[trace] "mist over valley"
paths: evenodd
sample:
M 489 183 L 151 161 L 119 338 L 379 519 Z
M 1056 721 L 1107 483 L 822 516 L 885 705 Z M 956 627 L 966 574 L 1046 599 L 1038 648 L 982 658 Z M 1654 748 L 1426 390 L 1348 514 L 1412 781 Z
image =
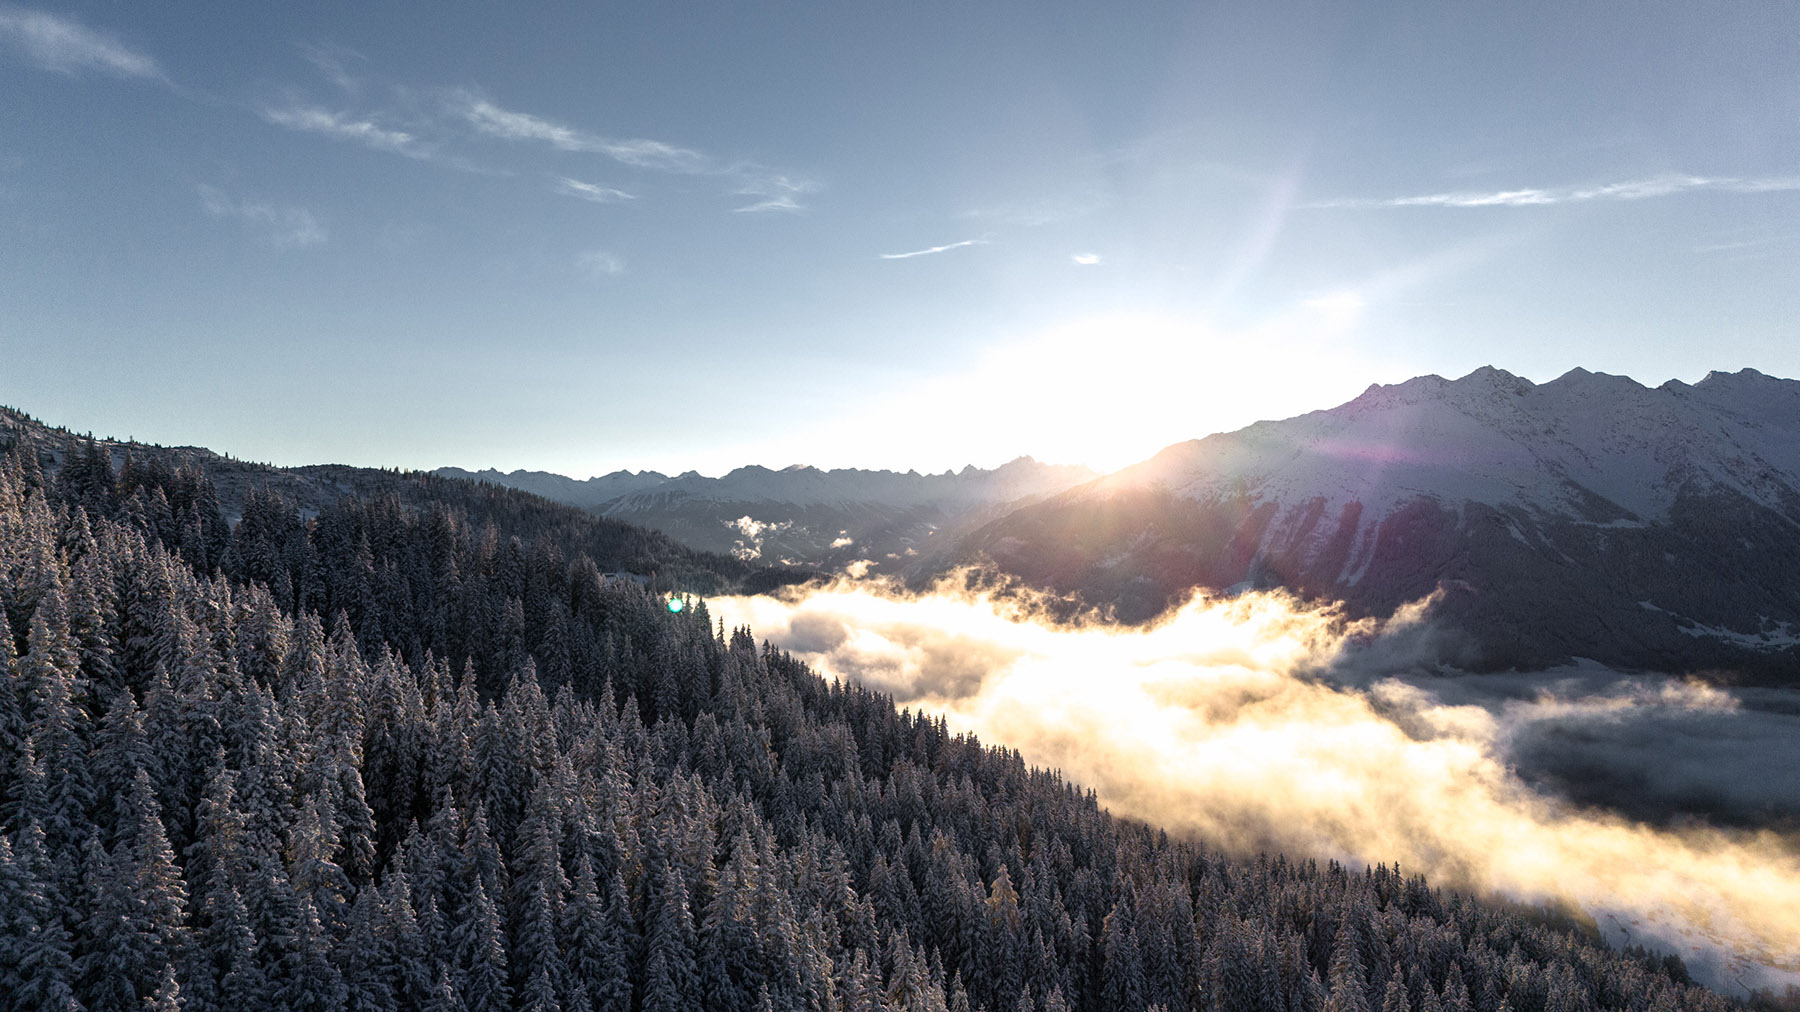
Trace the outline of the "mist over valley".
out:
M 1800 1012 L 1800 116 L 1800 4 L 1146 4 L 493 5 L 100 3 L 0 0 L 0 1012 Z
M 1278 851 L 1421 869 L 1434 880 L 1535 899 L 1575 899 L 1618 939 L 1677 948 L 1708 980 L 1784 985 L 1800 923 L 1758 917 L 1796 877 L 1800 818 L 1800 607 L 1800 484 L 1800 384 L 1747 372 L 1655 389 L 1579 370 L 1542 387 L 1489 368 L 1452 382 L 1429 377 L 1371 391 L 1338 408 L 1181 445 L 1116 474 L 997 507 L 993 518 L 947 530 L 923 557 L 906 540 L 842 547 L 889 562 L 885 578 L 852 561 L 852 576 L 763 599 L 715 598 L 713 608 L 829 674 L 876 688 L 1093 785 L 1106 805 L 1244 854 Z M 738 550 L 806 524 L 818 472 L 790 467 L 747 494 L 726 492 L 744 472 L 705 481 L 714 495 L 671 531 L 735 537 Z M 880 518 L 917 497 L 903 476 L 886 475 L 892 501 L 838 507 Z M 1735 882 L 1722 867 L 1762 869 Z

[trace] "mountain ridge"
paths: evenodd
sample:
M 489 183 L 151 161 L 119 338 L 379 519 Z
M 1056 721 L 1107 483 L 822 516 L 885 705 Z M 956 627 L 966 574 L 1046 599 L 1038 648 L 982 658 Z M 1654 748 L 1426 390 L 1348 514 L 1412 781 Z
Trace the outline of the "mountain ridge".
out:
M 1800 660 L 1800 423 L 1800 383 L 1747 369 L 1649 388 L 1628 378 L 1576 369 L 1542 385 L 1488 366 L 1453 381 L 1432 375 L 1371 388 L 1343 405 L 1172 445 L 1149 459 L 998 519 L 969 537 L 958 556 L 991 572 L 1113 607 L 1128 622 L 1152 618 L 1193 588 L 1216 591 L 1283 586 L 1306 597 L 1343 601 L 1353 614 L 1382 614 L 1444 588 L 1437 615 L 1465 641 L 1439 659 L 1484 668 L 1528 667 L 1584 656 L 1638 669 L 1751 671 L 1753 677 L 1788 676 Z
M 205 539 L 218 542 L 263 500 L 275 495 L 308 522 L 352 499 L 371 501 L 390 499 L 404 510 L 430 509 L 453 501 L 473 523 L 494 525 L 501 538 L 530 531 L 557 542 L 567 551 L 588 553 L 600 567 L 646 576 L 654 588 L 722 592 L 732 589 L 756 590 L 796 582 L 813 575 L 805 570 L 777 571 L 749 560 L 694 549 L 663 534 L 623 519 L 599 517 L 527 492 L 420 472 L 321 464 L 286 467 L 244 461 L 204 447 L 172 447 L 84 435 L 49 425 L 18 409 L 0 406 L 0 450 L 26 440 L 34 445 L 41 468 L 54 473 L 73 466 L 89 486 L 96 508 L 114 494 L 103 491 L 130 461 L 148 486 L 174 479 L 189 492 L 186 498 L 158 508 L 174 507 L 174 522 L 214 526 L 205 516 L 215 509 L 226 530 L 209 530 Z M 181 515 L 192 508 L 199 518 Z
M 1098 477 L 1086 467 L 1044 464 L 1026 455 L 989 470 L 970 466 L 933 474 L 850 468 L 824 470 L 804 464 L 775 470 L 759 465 L 741 466 L 716 479 L 691 471 L 672 477 L 656 472 L 618 472 L 581 481 L 545 472 L 470 471 L 447 467 L 433 472 L 533 491 L 603 516 L 625 519 L 660 530 L 697 549 L 786 564 L 866 571 L 903 568 L 922 555 L 945 551 L 964 534 L 1012 508 Z

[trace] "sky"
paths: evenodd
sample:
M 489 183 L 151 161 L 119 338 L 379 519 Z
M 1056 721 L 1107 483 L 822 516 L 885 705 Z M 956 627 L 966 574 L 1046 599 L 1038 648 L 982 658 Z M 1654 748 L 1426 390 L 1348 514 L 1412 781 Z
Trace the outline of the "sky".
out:
M 1778 4 L 1024 4 L 499 5 L 450 1 L 430 10 L 381 3 L 0 5 L 0 402 L 82 432 L 214 449 L 275 464 L 534 468 L 581 477 L 621 469 L 718 474 L 743 464 L 920 469 L 994 466 L 1018 455 L 1116 469 L 1177 441 L 1344 402 L 1371 384 L 1493 365 L 1541 382 L 1578 366 L 1655 383 L 1745 367 L 1800 377 L 1800 5 Z

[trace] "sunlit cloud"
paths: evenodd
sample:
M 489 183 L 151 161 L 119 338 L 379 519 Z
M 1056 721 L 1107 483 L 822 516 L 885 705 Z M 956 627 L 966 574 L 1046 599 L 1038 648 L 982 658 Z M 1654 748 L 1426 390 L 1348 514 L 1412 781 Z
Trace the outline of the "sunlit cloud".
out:
M 701 173 L 709 170 L 710 160 L 700 152 L 659 141 L 640 138 L 618 139 L 604 137 L 527 113 L 505 109 L 473 93 L 459 92 L 454 105 L 455 111 L 478 132 L 498 139 L 544 143 L 560 151 L 596 153 L 633 167 L 684 173 Z
M 1102 263 L 1102 258 L 1099 254 L 1090 252 L 1073 254 L 1070 259 L 1074 264 L 1084 266 L 1092 266 Z
M 841 584 L 783 599 L 726 597 L 707 604 L 727 625 L 746 625 L 825 674 L 892 694 L 898 704 L 944 713 L 952 726 L 1016 748 L 1033 764 L 1059 768 L 1111 808 L 1245 855 L 1275 849 L 1296 857 L 1399 864 L 1442 885 L 1580 903 L 1614 933 L 1629 924 L 1635 941 L 1673 945 L 1717 979 L 1731 953 L 1800 971 L 1800 855 L 1794 840 L 1767 833 L 1652 828 L 1614 815 L 1570 806 L 1520 780 L 1509 759 L 1509 743 L 1536 725 L 1603 729 L 1631 714 L 1706 714 L 1708 720 L 1729 720 L 1737 701 L 1719 689 L 1616 675 L 1595 681 L 1540 676 L 1535 691 L 1476 699 L 1462 680 L 1413 675 L 1434 633 L 1423 602 L 1384 622 L 1348 619 L 1339 611 L 1271 593 L 1192 601 L 1152 628 L 1053 624 L 1030 597 L 967 594 L 954 579 L 919 597 L 868 584 Z
M 614 188 L 582 181 L 567 177 L 560 177 L 554 188 L 555 193 L 601 204 L 614 203 L 638 199 L 633 194 Z
M 38 68 L 73 76 L 90 70 L 116 77 L 167 80 L 154 59 L 131 49 L 112 37 L 89 28 L 72 18 L 43 11 L 11 7 L 0 7 L 0 42 L 17 51 Z
M 1751 194 L 1800 190 L 1800 176 L 1752 177 L 1710 177 L 1682 174 L 1666 174 L 1602 185 L 1512 189 L 1493 191 L 1461 191 L 1372 199 L 1358 198 L 1322 201 L 1307 206 L 1323 208 L 1424 207 L 1468 208 L 1545 206 L 1596 201 L 1633 201 L 1703 191 Z
M 961 248 L 990 244 L 991 240 L 984 238 L 975 238 L 956 242 L 907 252 L 879 254 L 879 259 L 888 260 L 901 260 L 941 253 Z
M 767 535 L 785 532 L 794 526 L 794 521 L 759 521 L 746 514 L 736 520 L 724 521 L 725 526 L 735 532 L 736 537 L 730 554 L 743 561 L 762 559 L 764 552 L 764 542 Z
M 262 118 L 269 123 L 297 131 L 315 133 L 336 139 L 358 143 L 373 149 L 420 159 L 431 157 L 431 149 L 409 132 L 385 127 L 369 119 L 364 119 L 312 105 L 294 103 L 281 106 L 264 106 L 258 110 Z
M 302 208 L 279 206 L 259 201 L 232 197 L 216 187 L 202 184 L 198 188 L 203 208 L 211 217 L 234 220 L 265 235 L 275 245 L 289 247 L 304 247 L 322 244 L 329 240 L 328 232 L 312 213 Z
M 614 252 L 606 250 L 591 250 L 581 253 L 576 260 L 577 268 L 592 277 L 599 278 L 614 277 L 624 272 L 626 265 L 624 259 Z

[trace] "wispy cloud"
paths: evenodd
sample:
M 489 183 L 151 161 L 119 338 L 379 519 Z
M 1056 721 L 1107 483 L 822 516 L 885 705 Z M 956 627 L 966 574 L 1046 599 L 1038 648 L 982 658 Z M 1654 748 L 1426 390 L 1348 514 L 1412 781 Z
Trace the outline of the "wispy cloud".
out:
M 262 233 L 277 246 L 304 247 L 322 244 L 329 239 L 327 231 L 312 213 L 302 208 L 280 206 L 244 198 L 235 198 L 216 187 L 202 184 L 198 188 L 203 208 L 211 217 L 234 220 Z
M 412 133 L 383 126 L 370 119 L 357 117 L 312 105 L 294 103 L 283 106 L 264 106 L 257 111 L 269 123 L 298 131 L 316 133 L 337 139 L 359 143 L 374 149 L 420 159 L 430 159 L 431 149 Z
M 1307 206 L 1333 208 L 1431 207 L 1469 208 L 1543 206 L 1600 201 L 1634 201 L 1700 191 L 1739 193 L 1783 192 L 1800 190 L 1800 176 L 1770 177 L 1711 177 L 1681 174 L 1666 174 L 1609 184 L 1544 188 L 1525 188 L 1491 191 L 1459 191 L 1386 198 L 1356 198 L 1321 201 Z
M 501 107 L 476 91 L 463 89 L 451 93 L 448 112 L 480 135 L 500 140 L 541 144 L 562 152 L 596 154 L 635 169 L 681 175 L 722 177 L 736 182 L 735 196 L 756 198 L 732 210 L 745 213 L 804 211 L 799 197 L 816 189 L 816 184 L 751 162 L 728 162 L 694 149 L 649 138 L 614 138 L 525 112 Z M 588 196 L 563 190 L 568 195 Z
M 118 77 L 163 80 L 167 79 L 153 58 L 131 49 L 110 36 L 97 32 L 70 18 L 48 12 L 12 7 L 0 7 L 0 42 L 20 52 L 30 61 L 43 69 L 72 76 L 87 71 L 95 71 Z
M 973 246 L 990 244 L 991 240 L 984 238 L 974 238 L 953 243 L 900 253 L 889 253 L 879 254 L 879 259 L 888 260 L 900 260 L 941 253 L 960 248 Z
M 1728 238 L 1694 247 L 1693 252 L 1702 254 L 1729 253 L 1741 255 L 1757 255 L 1773 253 L 1772 247 L 1782 247 L 1792 244 L 1796 239 L 1800 239 L 1800 233 L 1785 232 L 1774 234 L 1749 236 L 1744 238 Z
M 736 213 L 756 213 L 774 211 L 783 211 L 794 212 L 804 210 L 803 206 L 791 195 L 781 195 L 732 209 Z
M 362 92 L 362 81 L 348 70 L 348 62 L 353 61 L 361 62 L 367 60 L 361 53 L 339 46 L 327 44 L 307 45 L 300 46 L 303 57 L 316 68 L 322 76 L 346 95 L 357 96 Z
M 710 160 L 700 152 L 659 141 L 641 138 L 621 139 L 608 138 L 523 112 L 505 109 L 473 93 L 459 91 L 453 104 L 455 112 L 479 133 L 499 139 L 543 143 L 561 151 L 595 153 L 633 167 L 687 173 L 701 173 L 709 170 Z
M 590 276 L 598 278 L 617 276 L 625 270 L 625 261 L 618 254 L 605 250 L 592 250 L 581 253 L 576 260 L 577 268 Z
M 1082 266 L 1092 266 L 1102 263 L 1102 258 L 1099 254 L 1090 252 L 1072 254 L 1070 259 L 1074 264 Z
M 560 177 L 553 188 L 556 193 L 600 204 L 614 203 L 638 199 L 633 194 L 614 188 L 582 181 L 567 177 Z
M 757 213 L 773 211 L 794 212 L 804 210 L 798 199 L 802 195 L 813 190 L 816 185 L 808 181 L 793 179 L 785 175 L 775 174 L 752 179 L 734 193 L 738 195 L 761 198 L 751 203 L 733 209 L 739 213 Z

